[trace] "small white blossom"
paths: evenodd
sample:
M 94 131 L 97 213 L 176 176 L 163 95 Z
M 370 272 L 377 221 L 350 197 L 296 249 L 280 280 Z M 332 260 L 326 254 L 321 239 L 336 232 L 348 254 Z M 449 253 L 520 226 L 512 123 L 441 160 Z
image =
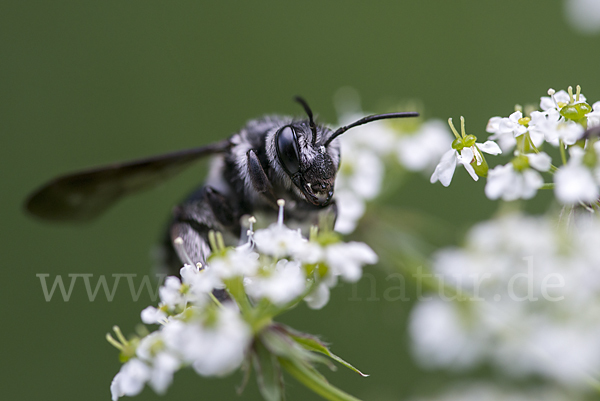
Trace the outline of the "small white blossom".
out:
M 484 143 L 476 143 L 475 145 L 461 149 L 460 154 L 456 149 L 451 149 L 444 154 L 431 177 L 430 182 L 434 183 L 439 180 L 446 187 L 450 185 L 457 163 L 462 164 L 470 175 L 476 182 L 479 178 L 471 164 L 474 160 L 479 166 L 482 162 L 482 152 L 494 155 L 502 153 L 500 148 L 494 141 L 487 141 Z
M 566 165 L 559 168 L 554 175 L 555 189 L 555 194 L 558 201 L 564 204 L 592 203 L 598 200 L 600 195 L 598 185 L 591 171 L 588 167 L 584 166 L 582 162 L 584 150 L 578 147 L 572 147 L 569 149 L 571 158 Z
M 146 382 L 149 380 L 151 372 L 150 368 L 143 362 L 136 358 L 133 358 L 124 364 L 121 368 L 119 372 L 114 378 L 110 387 L 112 399 L 114 401 L 123 396 L 135 396 L 141 392 Z
M 149 384 L 157 394 L 164 394 L 171 383 L 173 378 L 173 374 L 180 368 L 180 360 L 174 355 L 166 349 L 163 341 L 161 332 L 157 331 L 143 338 L 137 348 L 136 353 L 139 358 L 150 365 L 151 369 L 149 379 Z
M 476 143 L 476 136 L 466 134 L 464 117 L 461 116 L 461 134 L 459 134 L 452 122 L 452 118 L 448 119 L 448 123 L 452 131 L 456 138 L 452 144 L 452 149 L 448 150 L 442 157 L 430 179 L 431 184 L 439 181 L 446 187 L 450 185 L 457 163 L 462 164 L 474 180 L 478 181 L 478 176 L 472 164 L 473 162 L 477 167 L 484 165 L 486 170 L 487 169 L 482 152 L 494 155 L 501 154 L 503 150 L 494 142 L 489 140 L 484 143 Z
M 329 286 L 325 283 L 321 283 L 308 295 L 304 299 L 308 306 L 312 309 L 322 309 L 328 302 L 330 297 L 330 293 Z
M 437 299 L 417 304 L 412 311 L 409 330 L 414 345 L 412 349 L 418 361 L 427 367 L 451 366 L 461 369 L 469 367 L 480 360 L 484 342 L 480 341 L 473 341 L 473 337 L 485 336 L 485 333 L 472 333 L 466 329 L 470 326 L 461 324 L 460 310 L 454 304 Z
M 237 276 L 255 275 L 259 266 L 258 259 L 259 255 L 244 248 L 229 249 L 224 256 L 215 257 L 211 259 L 208 268 L 213 270 L 214 274 L 223 279 L 228 279 Z
M 589 169 L 581 165 L 573 164 L 569 164 L 559 168 L 554 177 L 555 185 L 555 195 L 559 202 L 566 204 L 591 203 L 597 200 L 599 195 L 596 183 Z
M 348 234 L 354 231 L 359 220 L 364 214 L 366 207 L 366 202 L 362 199 L 351 190 L 337 189 L 336 194 L 337 216 L 335 224 L 335 231 L 344 234 Z
M 516 137 L 523 135 L 527 132 L 527 127 L 519 122 L 523 117 L 522 111 L 516 111 L 508 117 L 492 117 L 487 124 L 486 131 L 493 134 L 489 138 L 489 139 L 498 141 L 499 146 L 503 152 L 510 151 L 516 144 Z
M 164 321 L 167 317 L 166 313 L 161 310 L 156 308 L 152 306 L 147 306 L 141 313 L 141 319 L 143 323 L 148 324 L 156 324 Z
M 339 275 L 345 280 L 351 282 L 355 282 L 359 280 L 362 275 L 362 265 L 367 264 L 377 264 L 378 258 L 374 251 L 366 244 L 358 242 L 350 242 L 348 243 L 339 243 L 328 246 L 325 251 L 327 264 L 332 269 L 333 275 Z
M 247 279 L 245 286 L 247 293 L 254 298 L 266 298 L 277 305 L 283 305 L 291 301 L 302 294 L 306 287 L 307 282 L 304 270 L 299 262 L 283 259 L 278 261 L 273 271 Z
M 224 285 L 219 274 L 218 275 L 217 270 L 211 263 L 211 266 L 204 266 L 202 269 L 197 266 L 186 265 L 180 269 L 180 274 L 183 282 L 189 286 L 188 298 L 194 301 L 195 304 L 201 304 L 207 300 L 207 296 L 215 289 L 220 289 L 224 288 Z M 249 256 L 250 264 L 252 264 L 253 256 Z M 247 251 L 241 254 L 249 254 L 249 252 Z M 219 267 L 219 263 L 217 261 L 217 267 Z M 248 263 L 244 259 L 243 262 Z
M 307 240 L 303 238 L 300 230 L 291 229 L 282 224 L 274 223 L 266 229 L 258 230 L 254 233 L 254 240 L 257 249 L 260 253 L 277 257 L 283 257 L 299 253 L 301 252 Z
M 565 145 L 571 145 L 581 138 L 584 131 L 582 126 L 572 121 L 565 121 L 555 109 L 549 109 L 546 113 L 537 112 L 533 112 L 530 124 L 530 132 L 534 135 L 543 135 L 545 140 L 554 146 L 558 146 L 561 139 Z
M 590 113 L 586 114 L 587 120 L 587 124 L 588 128 L 591 128 L 600 125 L 600 101 L 596 102 L 592 105 L 592 110 Z
M 399 162 L 407 169 L 413 171 L 426 171 L 431 172 L 450 145 L 452 141 L 452 136 L 446 124 L 439 120 L 431 120 L 422 124 L 416 132 L 401 136 L 397 141 L 396 151 Z
M 172 276 L 167 277 L 163 286 L 159 288 L 159 294 L 162 304 L 166 306 L 170 311 L 179 311 L 185 308 L 187 301 L 186 297 L 182 294 L 182 287 L 179 278 Z
M 518 199 L 529 199 L 535 196 L 538 190 L 543 184 L 543 179 L 539 173 L 531 169 L 527 169 L 521 172 L 515 170 L 512 162 L 505 165 L 500 165 L 489 171 L 488 178 L 485 188 L 485 193 L 487 197 L 493 200 L 500 198 L 506 201 L 510 201 Z
M 529 165 L 539 171 L 543 172 L 547 172 L 551 167 L 551 162 L 552 160 L 550 156 L 544 152 L 540 152 L 538 153 L 533 153 L 524 155 L 528 158 Z
M 493 200 L 501 198 L 506 201 L 510 201 L 518 199 L 529 199 L 535 196 L 538 190 L 543 184 L 543 178 L 538 172 L 531 168 L 525 168 L 520 171 L 517 170 L 512 162 L 505 165 L 500 165 L 489 171 L 485 188 L 485 193 L 487 197 Z M 538 154 L 527 154 L 521 157 L 526 157 L 528 165 L 539 171 L 548 171 L 550 167 L 551 158 L 543 152 Z
M 564 90 L 557 91 L 553 95 L 554 99 L 549 96 L 545 97 L 541 97 L 540 107 L 543 111 L 547 111 L 551 109 L 558 111 L 560 111 L 561 108 L 570 103 L 571 98 L 568 92 Z M 586 102 L 586 97 L 580 93 L 578 97 L 573 99 L 573 104 L 582 103 Z
M 162 331 L 164 340 L 167 348 L 182 356 L 185 362 L 191 364 L 198 374 L 205 376 L 222 376 L 229 373 L 238 368 L 243 361 L 246 349 L 251 339 L 251 331 L 247 324 L 241 319 L 239 312 L 229 306 L 217 310 L 213 320 L 209 320 L 209 325 L 201 321 L 193 320 L 189 322 L 174 321 L 165 326 Z
M 383 180 L 384 172 L 384 166 L 382 160 L 376 153 L 364 148 L 353 148 L 345 146 L 346 142 L 342 140 L 342 147 L 341 151 L 343 156 L 341 161 L 341 165 L 337 176 L 335 186 L 340 189 L 350 189 L 363 199 L 368 200 L 372 199 L 379 194 Z
M 600 3 L 595 0 L 565 0 L 564 5 L 565 13 L 570 26 L 575 30 L 582 34 L 593 35 L 600 32 Z
M 581 125 L 572 121 L 564 121 L 566 122 L 561 122 L 556 125 L 553 130 L 548 130 L 544 132 L 545 137 L 546 141 L 558 147 L 560 139 L 566 145 L 572 145 L 576 143 L 583 135 L 584 129 Z

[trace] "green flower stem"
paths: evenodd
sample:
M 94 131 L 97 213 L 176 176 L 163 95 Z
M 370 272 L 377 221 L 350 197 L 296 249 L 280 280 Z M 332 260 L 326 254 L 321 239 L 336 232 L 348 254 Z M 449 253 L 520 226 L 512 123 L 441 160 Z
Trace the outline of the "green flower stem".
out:
M 226 288 L 227 288 L 229 293 L 234 299 L 240 308 L 243 315 L 247 317 L 251 312 L 253 308 L 245 292 L 242 279 L 241 277 L 235 277 L 225 281 Z
M 258 333 L 262 331 L 265 327 L 267 327 L 272 324 L 273 320 L 270 316 L 265 316 L 263 317 L 258 319 L 252 322 L 252 328 L 254 333 Z
M 538 189 L 554 189 L 555 186 L 554 183 L 545 183 Z
M 563 165 L 565 165 L 567 164 L 567 160 L 566 156 L 565 147 L 563 142 L 561 138 L 559 145 L 561 158 Z
M 595 389 L 596 391 L 600 393 L 600 381 L 597 379 L 589 375 L 585 375 L 588 377 L 586 377 L 587 381 L 591 388 Z
M 281 366 L 296 379 L 317 394 L 326 399 L 332 401 L 360 401 L 359 399 L 346 393 L 324 380 L 320 375 L 301 363 L 284 358 L 279 357 L 278 359 Z
M 220 308 L 224 308 L 220 301 L 218 300 L 212 292 L 210 292 L 210 297 L 213 302 Z
M 525 140 L 530 148 L 537 154 L 541 153 L 540 152 L 539 149 L 535 146 L 532 140 L 528 131 L 524 134 L 525 136 Z M 559 169 L 551 163 L 549 171 L 552 173 L 556 172 Z M 563 157 L 563 161 L 564 163 L 564 159 Z

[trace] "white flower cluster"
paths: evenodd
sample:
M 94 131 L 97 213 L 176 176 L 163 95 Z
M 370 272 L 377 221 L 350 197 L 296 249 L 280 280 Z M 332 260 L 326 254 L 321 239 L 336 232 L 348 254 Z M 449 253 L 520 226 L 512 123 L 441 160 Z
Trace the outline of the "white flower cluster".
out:
M 570 394 L 566 394 L 553 387 L 541 387 L 513 390 L 507 390 L 504 385 L 501 387 L 484 383 L 471 383 L 455 386 L 441 395 L 429 397 L 419 397 L 411 401 L 509 401 L 531 401 L 535 400 L 554 401 L 584 401 L 586 398 L 575 398 Z
M 389 121 L 379 121 L 354 128 L 337 139 L 341 145 L 341 164 L 335 184 L 338 213 L 335 230 L 344 234 L 353 233 L 359 219 L 363 216 L 367 202 L 378 196 L 381 191 L 385 170 L 385 161 L 393 159 L 407 170 L 429 174 L 452 141 L 452 137 L 447 127 L 440 120 L 432 120 L 422 123 L 416 119 L 411 119 L 411 132 L 399 130 L 397 122 Z M 348 124 L 368 115 L 360 109 L 358 94 L 354 91 L 347 88 L 341 95 L 345 98 L 338 102 L 339 122 L 340 126 Z
M 545 217 L 536 217 L 514 214 L 478 224 L 469 231 L 464 247 L 443 249 L 434 256 L 433 269 L 438 279 L 448 287 L 458 289 L 459 299 L 452 299 L 442 292 L 436 297 L 419 302 L 411 313 L 410 330 L 416 358 L 425 366 L 464 369 L 483 362 L 490 362 L 502 369 L 505 373 L 519 377 L 526 375 L 539 375 L 575 388 L 582 388 L 600 372 L 600 330 L 600 246 L 600 220 L 594 215 L 587 214 L 573 217 L 568 225 Z
M 338 278 L 353 282 L 361 278 L 363 265 L 377 263 L 377 256 L 366 244 L 356 242 L 344 243 L 333 233 L 319 233 L 314 229 L 310 242 L 297 231 L 283 225 L 283 201 L 280 201 L 280 220 L 265 230 L 249 231 L 249 242 L 236 248 L 226 248 L 218 234 L 211 237 L 212 253 L 206 267 L 186 265 L 180 270 L 181 278 L 168 276 L 163 286 L 159 288 L 160 303 L 158 308 L 150 306 L 142 311 L 141 318 L 145 324 L 160 324 L 158 330 L 148 335 L 128 341 L 116 330 L 120 343 L 109 336 L 109 340 L 128 359 L 112 382 L 111 389 L 113 401 L 124 395 L 131 396 L 138 394 L 146 383 L 158 393 L 164 393 L 172 381 L 174 372 L 183 367 L 192 366 L 201 376 L 222 376 L 236 370 L 242 363 L 254 338 L 275 316 L 304 299 L 311 308 L 321 308 L 329 301 L 329 288 L 336 284 Z M 219 301 L 214 294 L 226 294 Z
M 451 125 L 456 137 L 451 149 L 445 153 L 431 178 L 432 183 L 439 180 L 445 187 L 450 184 L 456 165 L 461 163 L 476 181 L 478 176 L 487 177 L 485 192 L 488 198 L 505 200 L 528 199 L 533 198 L 541 187 L 553 188 L 558 201 L 565 205 L 592 204 L 596 202 L 600 194 L 600 147 L 597 136 L 589 138 L 584 135 L 586 129 L 600 125 L 600 101 L 589 106 L 578 85 L 575 95 L 571 88 L 557 92 L 551 89 L 547 92 L 550 96 L 541 98 L 540 109 L 529 112 L 529 116 L 524 116 L 519 106 L 509 117 L 492 117 L 488 122 L 487 131 L 493 135 L 483 144 L 476 143 L 476 136 L 466 134 L 462 118 L 462 136 Z M 513 153 L 513 158 L 505 165 L 499 165 L 488 171 L 488 167 L 482 152 L 497 155 L 501 153 Z M 557 168 L 553 165 L 551 156 L 541 150 L 547 144 L 559 149 L 563 165 Z M 553 182 L 545 184 L 541 173 L 549 173 L 553 175 Z M 569 157 L 567 162 L 567 149 Z
M 245 352 L 252 338 L 250 328 L 237 311 L 230 304 L 221 308 L 208 311 L 192 306 L 186 308 L 185 314 L 164 320 L 159 330 L 152 333 L 141 339 L 135 350 L 135 356 L 125 363 L 113 380 L 110 388 L 113 401 L 122 396 L 133 396 L 139 394 L 146 383 L 159 394 L 163 394 L 171 383 L 175 372 L 184 366 L 192 366 L 198 374 L 205 376 L 222 376 L 231 372 L 239 367 L 245 356 Z
M 600 33 L 600 2 L 593 0 L 564 0 L 564 10 L 567 21 L 571 27 L 580 34 L 593 35 Z

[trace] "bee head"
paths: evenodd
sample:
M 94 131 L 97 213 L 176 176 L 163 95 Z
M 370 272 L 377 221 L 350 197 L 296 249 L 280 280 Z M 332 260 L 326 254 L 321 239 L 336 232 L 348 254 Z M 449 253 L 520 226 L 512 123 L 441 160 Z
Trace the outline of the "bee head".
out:
M 278 129 L 274 137 L 275 150 L 281 167 L 292 182 L 295 192 L 301 194 L 308 202 L 318 206 L 327 206 L 331 201 L 333 196 L 335 179 L 339 164 L 339 148 L 335 146 L 328 147 L 323 145 L 332 132 L 328 127 L 318 126 L 314 123 L 312 112 L 307 103 L 300 97 L 294 98 L 303 106 L 308 116 L 308 120 L 295 121 Z
M 418 116 L 418 113 L 413 112 L 381 114 L 368 116 L 358 120 L 351 124 L 341 127 L 334 132 L 326 127 L 316 125 L 313 118 L 313 113 L 305 100 L 300 97 L 294 99 L 302 105 L 309 119 L 292 122 L 278 129 L 274 136 L 274 145 L 280 166 L 291 181 L 295 192 L 305 198 L 308 202 L 318 206 L 327 206 L 333 198 L 335 180 L 340 161 L 339 146 L 333 140 L 351 128 L 381 119 L 397 118 Z

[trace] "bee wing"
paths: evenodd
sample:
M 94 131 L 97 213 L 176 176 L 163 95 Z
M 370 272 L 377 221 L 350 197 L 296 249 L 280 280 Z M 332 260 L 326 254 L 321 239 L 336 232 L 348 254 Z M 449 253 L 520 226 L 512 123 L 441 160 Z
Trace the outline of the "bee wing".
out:
M 83 221 L 90 220 L 98 216 L 124 195 L 150 188 L 178 173 L 203 156 L 226 152 L 230 146 L 229 140 L 224 140 L 207 146 L 165 154 L 143 159 L 109 165 L 73 173 L 59 177 L 47 183 L 29 196 L 25 206 L 29 213 L 44 219 L 58 221 Z

